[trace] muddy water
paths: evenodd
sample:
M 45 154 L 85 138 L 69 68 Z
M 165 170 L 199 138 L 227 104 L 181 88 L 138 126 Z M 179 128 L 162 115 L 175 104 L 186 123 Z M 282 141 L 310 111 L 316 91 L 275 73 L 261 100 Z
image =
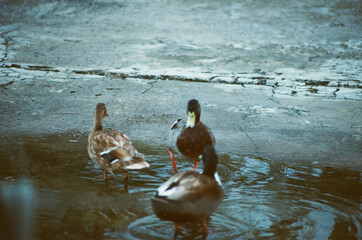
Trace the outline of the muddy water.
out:
M 183 224 L 183 233 L 174 235 L 172 223 L 160 221 L 153 214 L 149 198 L 153 196 L 157 187 L 172 175 L 172 168 L 168 154 L 164 146 L 154 146 L 139 142 L 133 142 L 146 156 L 146 160 L 152 165 L 148 170 L 131 172 L 128 191 L 124 189 L 124 182 L 121 175 L 118 181 L 111 180 L 106 182 L 96 177 L 103 174 L 101 169 L 97 168 L 88 157 L 86 149 L 87 135 L 78 132 L 68 134 L 44 136 L 25 136 L 2 139 L 0 151 L 0 179 L 2 183 L 13 182 L 20 178 L 30 179 L 36 189 L 37 203 L 33 239 L 206 239 L 360 239 L 362 234 L 361 219 L 361 173 L 357 171 L 299 165 L 286 165 L 251 156 L 234 156 L 220 155 L 219 174 L 223 183 L 224 199 L 221 205 L 209 219 L 207 224 L 211 233 L 207 236 L 203 236 L 199 224 Z M 179 170 L 191 170 L 192 163 L 178 161 Z

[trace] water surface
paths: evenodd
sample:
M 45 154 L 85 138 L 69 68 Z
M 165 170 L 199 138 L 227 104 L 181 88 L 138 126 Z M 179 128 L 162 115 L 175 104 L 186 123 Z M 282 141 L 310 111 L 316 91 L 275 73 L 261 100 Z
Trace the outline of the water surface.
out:
M 67 134 L 43 136 L 24 136 L 2 139 L 0 151 L 0 180 L 4 184 L 26 178 L 32 182 L 36 190 L 37 204 L 33 234 L 35 239 L 206 239 L 360 239 L 362 234 L 361 221 L 361 172 L 331 168 L 319 168 L 312 165 L 288 165 L 270 161 L 262 158 L 242 155 L 220 155 L 219 174 L 223 183 L 224 197 L 223 202 L 207 221 L 210 232 L 209 236 L 204 236 L 198 223 L 182 224 L 183 232 L 175 235 L 172 222 L 161 221 L 153 214 L 150 199 L 155 193 L 156 188 L 174 174 L 165 146 L 155 146 L 142 142 L 133 142 L 140 152 L 146 154 L 146 160 L 152 165 L 149 169 L 131 172 L 127 190 L 124 189 L 124 182 L 122 174 L 117 181 L 111 180 L 106 182 L 99 178 L 103 173 L 89 158 L 86 151 L 87 133 L 73 132 Z M 180 160 L 180 156 L 176 156 L 179 170 L 192 170 L 193 163 Z M 198 170 L 202 169 L 201 163 Z

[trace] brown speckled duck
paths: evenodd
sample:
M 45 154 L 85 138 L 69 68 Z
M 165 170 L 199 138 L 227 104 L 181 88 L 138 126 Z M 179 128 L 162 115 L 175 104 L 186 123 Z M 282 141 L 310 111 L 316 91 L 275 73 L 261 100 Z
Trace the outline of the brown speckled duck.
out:
M 179 119 L 172 124 L 168 140 L 168 151 L 170 155 L 174 171 L 177 173 L 177 168 L 173 152 L 178 151 L 189 160 L 194 161 L 194 171 L 195 171 L 199 161 L 202 157 L 203 150 L 206 145 L 215 145 L 215 139 L 213 134 L 211 130 L 204 124 L 200 120 L 201 111 L 201 107 L 197 99 L 192 99 L 188 102 L 187 111 L 188 115 L 186 123 L 180 119 Z
M 208 233 L 207 228 L 204 220 L 222 203 L 223 193 L 221 186 L 217 182 L 214 177 L 216 174 L 218 159 L 213 146 L 209 145 L 204 148 L 203 155 L 204 170 L 202 174 L 194 171 L 189 171 L 178 173 L 173 176 L 158 188 L 155 196 L 151 200 L 154 213 L 162 220 L 174 221 L 175 231 L 180 231 L 178 224 L 184 222 L 200 222 L 204 233 Z
M 95 110 L 94 119 L 94 126 L 88 137 L 88 151 L 90 158 L 104 170 L 104 179 L 108 178 L 107 172 L 111 173 L 115 179 L 115 172 L 125 172 L 124 178 L 128 179 L 128 170 L 139 169 L 149 167 L 149 164 L 144 159 L 143 154 L 139 153 L 125 134 L 120 131 L 111 129 L 103 130 L 103 121 L 106 116 L 108 116 L 106 109 L 106 105 L 103 103 L 98 103 Z

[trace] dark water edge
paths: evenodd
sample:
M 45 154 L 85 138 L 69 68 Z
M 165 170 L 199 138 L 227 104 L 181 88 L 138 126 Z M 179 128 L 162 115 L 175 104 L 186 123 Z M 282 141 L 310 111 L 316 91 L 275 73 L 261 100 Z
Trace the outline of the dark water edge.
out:
M 165 146 L 153 146 L 143 142 L 133 142 L 139 151 L 145 154 L 151 167 L 146 170 L 131 172 L 128 191 L 124 190 L 122 175 L 118 181 L 111 180 L 106 182 L 96 177 L 102 174 L 102 170 L 96 167 L 89 158 L 86 151 L 87 133 L 71 132 L 58 135 L 22 136 L 1 140 L 0 155 L 0 174 L 1 186 L 16 182 L 20 179 L 28 179 L 34 187 L 37 201 L 34 217 L 36 221 L 33 230 L 33 239 L 206 239 L 360 239 L 362 234 L 361 193 L 361 172 L 357 171 L 327 167 L 319 168 L 312 165 L 288 165 L 253 156 L 235 155 L 220 155 L 219 174 L 223 183 L 224 199 L 221 205 L 209 219 L 207 225 L 211 232 L 208 236 L 203 236 L 198 223 L 190 223 L 181 226 L 185 231 L 175 236 L 172 223 L 160 221 L 153 213 L 149 199 L 153 196 L 157 187 L 172 175 L 172 167 Z M 193 169 L 191 163 L 178 160 L 178 167 L 181 171 Z M 202 164 L 197 170 L 202 170 Z

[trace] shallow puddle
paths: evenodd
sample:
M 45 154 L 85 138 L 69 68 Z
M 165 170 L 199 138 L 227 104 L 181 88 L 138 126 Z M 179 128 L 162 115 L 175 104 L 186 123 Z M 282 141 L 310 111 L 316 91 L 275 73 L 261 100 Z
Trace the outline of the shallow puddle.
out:
M 29 179 L 34 186 L 37 203 L 33 233 L 35 239 L 206 239 L 358 239 L 362 236 L 361 219 L 361 175 L 359 171 L 342 170 L 331 168 L 318 168 L 311 166 L 290 166 L 255 157 L 219 155 L 219 174 L 223 183 L 224 197 L 223 202 L 206 222 L 211 233 L 207 236 L 203 236 L 199 225 L 190 223 L 182 226 L 183 233 L 174 235 L 173 223 L 161 221 L 153 214 L 150 199 L 155 193 L 156 188 L 173 174 L 169 156 L 164 146 L 158 147 L 139 142 L 133 142 L 139 151 L 145 154 L 151 167 L 145 170 L 130 172 L 128 191 L 124 189 L 124 182 L 122 174 L 117 181 L 111 180 L 106 182 L 96 177 L 103 174 L 102 170 L 95 166 L 89 158 L 86 150 L 87 134 L 75 132 L 67 134 L 44 136 L 26 136 L 2 139 L 0 151 L 0 179 L 3 186 L 21 179 Z M 191 170 L 193 163 L 178 160 L 179 170 Z M 202 164 L 197 168 L 201 172 Z

